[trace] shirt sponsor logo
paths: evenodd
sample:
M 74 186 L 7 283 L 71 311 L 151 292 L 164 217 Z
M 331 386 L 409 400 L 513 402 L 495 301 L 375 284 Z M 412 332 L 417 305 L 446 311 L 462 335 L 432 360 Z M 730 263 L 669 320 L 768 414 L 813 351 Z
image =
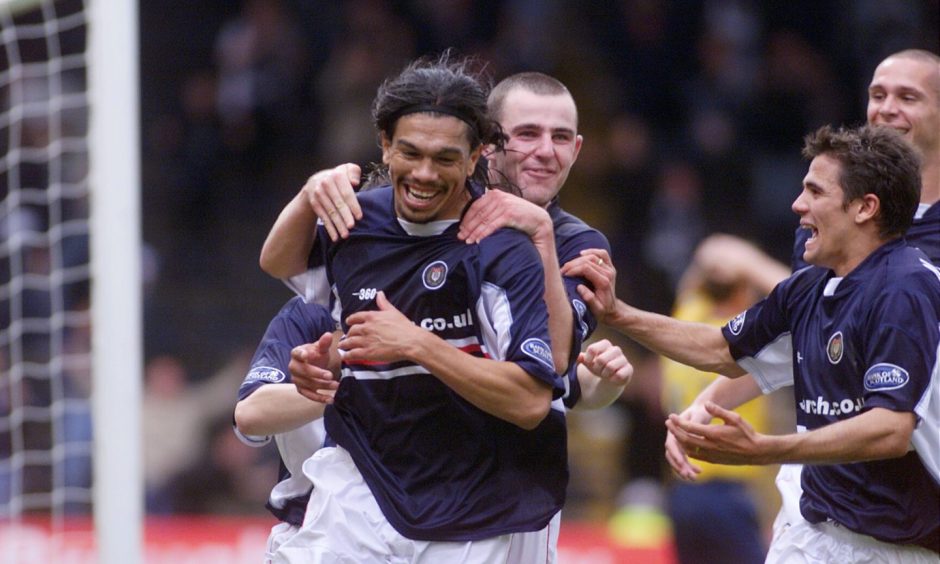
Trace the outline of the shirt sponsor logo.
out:
M 840 362 L 843 356 L 844 348 L 843 339 L 843 335 L 840 331 L 833 334 L 830 338 L 827 345 L 827 355 L 828 359 L 831 364 L 836 364 Z
M 366 301 L 375 300 L 377 293 L 377 289 L 373 288 L 362 288 L 357 291 L 352 293 L 353 297 L 355 297 L 362 301 Z
M 873 391 L 881 391 L 898 389 L 906 385 L 909 380 L 909 374 L 905 369 L 890 363 L 880 363 L 869 368 L 864 377 L 864 386 L 866 390 Z
M 271 383 L 276 383 L 283 382 L 286 378 L 285 374 L 280 370 L 273 367 L 259 366 L 251 369 L 245 378 L 245 382 L 261 381 Z
M 551 351 L 549 345 L 540 339 L 534 338 L 530 338 L 523 342 L 521 346 L 522 352 L 528 356 L 544 364 L 549 367 L 554 371 L 554 364 Z
M 848 398 L 840 400 L 834 401 L 829 400 L 819 395 L 816 399 L 802 399 L 798 404 L 801 410 L 808 414 L 825 415 L 837 416 L 859 412 L 864 406 L 864 398 L 857 398 L 853 400 Z
M 462 328 L 474 325 L 471 310 L 468 308 L 466 312 L 452 316 L 449 321 L 446 317 L 430 318 L 424 318 L 419 322 L 419 326 L 425 330 L 434 331 L 442 331 L 447 329 Z
M 728 327 L 730 331 L 733 335 L 739 335 L 743 328 L 747 311 L 744 311 L 739 314 L 728 323 Z
M 422 282 L 425 287 L 430 290 L 436 290 L 443 286 L 446 281 L 448 271 L 448 267 L 446 263 L 442 261 L 435 261 L 428 265 L 424 270 L 422 274 Z

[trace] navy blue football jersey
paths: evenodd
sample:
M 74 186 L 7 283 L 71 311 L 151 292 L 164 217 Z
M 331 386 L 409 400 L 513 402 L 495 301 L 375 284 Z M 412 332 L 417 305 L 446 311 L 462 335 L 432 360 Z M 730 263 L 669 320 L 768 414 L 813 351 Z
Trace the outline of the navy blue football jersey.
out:
M 289 370 L 290 352 L 294 347 L 315 341 L 326 332 L 334 331 L 335 325 L 327 309 L 320 305 L 306 303 L 298 296 L 287 302 L 269 324 L 264 335 L 255 352 L 248 372 L 238 391 L 238 400 L 244 399 L 260 387 L 267 384 L 292 382 Z M 273 436 L 280 458 L 280 465 L 278 482 L 273 489 L 266 506 L 278 519 L 299 526 L 302 522 L 312 485 L 303 473 L 301 467 L 303 462 L 322 446 L 325 438 L 323 420 L 318 420 L 291 431 Z M 241 434 L 236 427 L 235 432 L 247 445 L 259 447 L 269 443 L 272 437 L 254 437 Z
M 905 239 L 909 245 L 921 249 L 934 264 L 940 265 L 940 201 L 930 206 L 926 207 L 922 204 L 915 217 L 911 226 L 905 235 Z M 795 238 L 793 255 L 791 259 L 791 267 L 794 272 L 809 265 L 803 258 L 806 242 L 811 234 L 810 230 L 797 228 Z
M 322 257 L 333 292 L 334 309 L 342 323 L 353 312 L 375 309 L 375 294 L 382 290 L 393 305 L 416 324 L 471 355 L 513 362 L 554 389 L 553 409 L 536 429 L 528 431 L 488 414 L 468 402 L 421 366 L 406 361 L 388 364 L 344 362 L 340 386 L 324 417 L 329 438 L 348 450 L 390 524 L 407 538 L 436 541 L 466 541 L 543 528 L 563 505 L 568 476 L 562 379 L 554 373 L 544 300 L 544 272 L 537 252 L 526 235 L 512 229 L 502 229 L 477 244 L 469 245 L 457 238 L 457 221 L 412 224 L 396 218 L 391 187 L 381 187 L 359 193 L 363 216 L 344 241 L 331 242 L 321 225 L 313 255 Z
M 609 243 L 605 236 L 575 216 L 561 209 L 556 199 L 547 208 L 553 223 L 558 263 L 562 265 L 580 256 L 582 250 L 593 248 L 603 249 L 610 253 Z M 563 277 L 564 287 L 573 311 L 573 327 L 571 351 L 567 372 L 568 389 L 564 398 L 565 407 L 571 408 L 578 402 L 581 396 L 580 384 L 577 378 L 577 359 L 583 345 L 595 331 L 598 323 L 577 291 L 577 285 L 582 284 L 591 287 L 590 283 L 584 277 Z
M 817 267 L 802 269 L 778 285 L 768 297 L 732 320 L 722 329 L 730 350 L 740 366 L 751 373 L 765 391 L 793 384 L 799 429 L 813 430 L 876 407 L 919 415 L 914 444 L 937 441 L 940 421 L 924 419 L 924 406 L 937 392 L 940 333 L 940 273 L 922 252 L 897 239 L 880 247 L 844 278 L 835 278 L 830 270 Z M 803 466 L 801 512 L 810 523 L 832 519 L 850 529 L 892 543 L 921 545 L 940 550 L 940 471 L 929 452 L 912 451 L 902 458 L 849 464 Z

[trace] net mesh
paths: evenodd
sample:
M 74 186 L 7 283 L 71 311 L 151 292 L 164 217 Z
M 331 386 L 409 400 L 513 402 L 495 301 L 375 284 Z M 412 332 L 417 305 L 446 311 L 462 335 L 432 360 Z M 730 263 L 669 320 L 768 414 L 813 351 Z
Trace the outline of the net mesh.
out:
M 38 0 L 0 3 L 0 228 L 0 518 L 18 520 L 26 516 L 49 515 L 55 523 L 66 515 L 90 513 L 92 468 L 89 282 L 88 102 L 86 92 L 86 13 L 81 0 Z

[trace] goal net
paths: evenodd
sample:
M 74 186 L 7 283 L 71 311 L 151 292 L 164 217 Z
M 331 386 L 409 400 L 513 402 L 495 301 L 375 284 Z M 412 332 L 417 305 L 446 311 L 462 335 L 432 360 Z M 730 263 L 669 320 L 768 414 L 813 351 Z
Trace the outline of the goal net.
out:
M 0 0 L 0 319 L 0 550 L 18 563 L 38 554 L 25 532 L 37 528 L 54 540 L 75 522 L 96 523 L 98 554 L 101 562 L 138 561 L 140 511 L 138 406 L 140 381 L 139 249 L 136 60 L 136 4 L 128 0 Z M 128 538 L 115 544 L 103 523 Z

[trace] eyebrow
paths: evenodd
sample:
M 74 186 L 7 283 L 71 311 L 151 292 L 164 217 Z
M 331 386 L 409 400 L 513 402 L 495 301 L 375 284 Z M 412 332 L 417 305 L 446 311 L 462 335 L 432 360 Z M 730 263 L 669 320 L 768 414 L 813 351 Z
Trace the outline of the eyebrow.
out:
M 444 146 L 433 153 L 434 155 L 439 156 L 454 154 L 461 155 L 463 154 L 463 150 L 458 147 L 448 146 Z M 408 141 L 403 139 L 398 139 L 394 144 L 402 146 L 407 149 L 413 150 L 419 152 L 423 152 L 419 147 Z
M 511 131 L 516 131 L 526 129 L 537 129 L 541 130 L 546 128 L 542 126 L 538 124 L 532 123 L 523 123 L 517 125 L 513 127 Z M 565 133 L 573 135 L 575 134 L 575 130 L 571 128 L 565 127 L 556 127 L 554 128 L 547 128 L 553 133 Z

